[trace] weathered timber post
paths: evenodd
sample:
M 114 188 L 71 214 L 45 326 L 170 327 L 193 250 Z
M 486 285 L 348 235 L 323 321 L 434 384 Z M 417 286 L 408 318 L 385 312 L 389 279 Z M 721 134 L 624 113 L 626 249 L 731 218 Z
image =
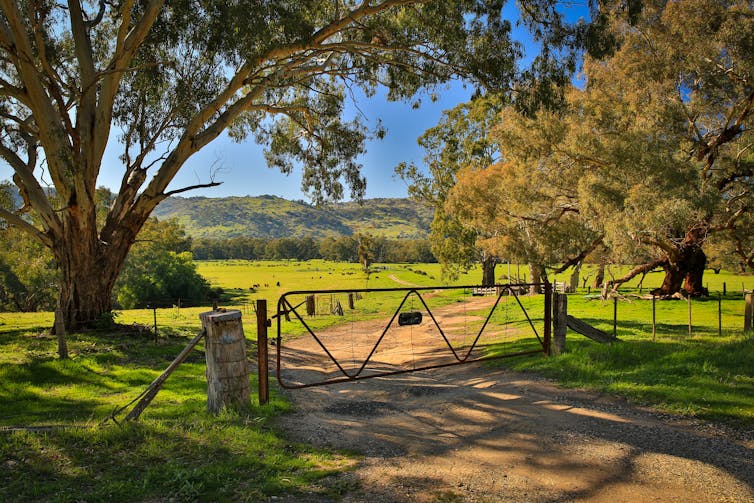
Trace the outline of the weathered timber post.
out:
M 248 407 L 250 400 L 248 364 L 245 349 L 245 342 L 240 311 L 236 310 L 212 311 L 199 314 L 203 327 L 206 331 L 205 353 L 207 368 L 206 372 L 208 389 L 207 411 L 217 413 L 224 407 L 236 407 L 244 409 Z
M 157 317 L 157 313 L 156 315 L 157 308 L 155 307 L 153 309 L 154 333 L 154 337 L 155 343 L 157 340 L 158 334 Z
M 745 296 L 745 302 L 744 325 L 744 331 L 746 332 L 752 330 L 752 309 L 754 306 L 753 300 L 754 294 L 752 293 L 747 293 Z
M 58 344 L 58 354 L 60 359 L 67 359 L 69 355 L 67 347 L 65 327 L 63 314 L 61 309 L 56 309 L 55 314 L 54 327 L 57 338 Z
M 257 323 L 258 367 L 258 389 L 259 405 L 266 405 L 269 401 L 268 363 L 268 329 L 270 322 L 267 317 L 267 304 L 265 299 L 258 299 L 256 302 Z
M 551 349 L 551 355 L 557 355 L 565 352 L 567 325 L 567 295 L 563 294 L 555 293 L 553 295 L 553 337 Z
M 655 341 L 656 339 L 656 297 L 653 293 L 652 298 L 652 340 Z
M 553 293 L 552 284 L 546 281 L 544 287 L 544 332 L 543 351 L 546 356 L 550 356 L 551 346 L 552 316 L 552 295 Z
M 722 297 L 719 292 L 718 295 L 718 335 L 722 337 Z

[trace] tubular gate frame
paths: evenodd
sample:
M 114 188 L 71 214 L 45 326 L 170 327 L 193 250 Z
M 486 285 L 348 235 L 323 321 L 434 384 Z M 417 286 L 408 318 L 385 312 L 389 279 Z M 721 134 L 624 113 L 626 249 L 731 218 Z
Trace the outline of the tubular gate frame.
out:
M 548 282 L 543 283 L 525 283 L 494 285 L 499 291 L 497 298 L 478 333 L 465 355 L 459 355 L 451 344 L 420 293 L 426 291 L 470 289 L 481 289 L 480 285 L 462 286 L 417 287 L 366 289 L 298 290 L 284 293 L 277 302 L 277 313 L 272 317 L 277 319 L 276 356 L 276 378 L 283 389 L 298 389 L 408 373 L 476 362 L 543 353 L 549 356 L 551 336 L 551 309 L 552 285 Z M 297 311 L 303 302 L 293 307 L 286 297 L 297 295 L 366 293 L 370 292 L 407 292 L 359 369 L 354 373 L 349 373 L 336 359 Z M 404 369 L 361 375 L 406 302 L 412 294 L 417 296 L 426 310 L 455 359 L 455 362 L 424 366 L 418 368 Z M 298 319 L 343 376 L 316 382 L 291 385 L 284 382 L 281 375 L 282 317 L 288 317 L 292 312 Z M 502 355 L 469 359 L 489 321 L 506 291 L 513 296 L 524 314 L 528 323 L 541 345 L 543 350 L 524 351 Z M 544 286 L 544 323 L 543 338 L 538 332 L 515 290 L 531 286 Z

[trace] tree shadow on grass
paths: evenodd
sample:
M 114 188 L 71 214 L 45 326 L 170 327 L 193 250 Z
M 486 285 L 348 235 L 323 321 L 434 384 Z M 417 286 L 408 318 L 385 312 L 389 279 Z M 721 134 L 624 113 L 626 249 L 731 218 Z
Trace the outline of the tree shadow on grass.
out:
M 218 418 L 202 417 L 201 411 L 193 411 L 192 418 L 170 425 L 164 422 L 140 424 L 130 423 L 121 428 L 114 426 L 97 429 L 63 430 L 40 433 L 16 432 L 0 434 L 0 449 L 5 467 L 0 474 L 0 500 L 8 502 L 36 500 L 51 501 L 129 501 L 171 498 L 175 501 L 260 501 L 271 495 L 298 491 L 329 472 L 310 460 L 320 454 L 313 449 L 284 443 L 256 423 L 253 416 L 227 414 Z
M 0 407 L 3 411 L 0 421 L 0 425 L 11 426 L 69 423 L 78 424 L 101 421 L 112 409 L 133 399 L 159 375 L 185 346 L 188 338 L 178 338 L 154 343 L 122 335 L 115 336 L 102 333 L 75 334 L 70 340 L 71 358 L 62 361 L 49 351 L 42 354 L 30 353 L 15 361 L 0 363 Z M 198 350 L 180 366 L 166 387 L 175 395 L 185 394 L 189 398 L 205 393 L 203 354 Z

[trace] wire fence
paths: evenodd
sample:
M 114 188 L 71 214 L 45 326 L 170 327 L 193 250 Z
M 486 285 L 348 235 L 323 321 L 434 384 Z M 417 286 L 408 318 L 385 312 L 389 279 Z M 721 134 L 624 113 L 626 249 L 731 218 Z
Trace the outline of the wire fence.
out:
M 664 299 L 645 293 L 622 291 L 620 295 L 604 299 L 601 294 L 585 293 L 568 295 L 568 313 L 613 336 L 630 335 L 648 336 L 654 339 L 661 336 L 721 335 L 752 330 L 752 292 L 712 292 L 706 297 L 695 297 Z
M 754 317 L 750 290 L 741 289 L 710 292 L 709 297 L 671 300 L 660 300 L 651 296 L 646 289 L 622 289 L 619 296 L 605 299 L 597 289 L 580 288 L 574 293 L 569 293 L 568 313 L 606 332 L 618 336 L 631 334 L 655 337 L 666 335 L 681 335 L 738 333 L 752 329 Z M 197 330 L 201 325 L 198 314 L 218 308 L 241 310 L 247 337 L 254 338 L 256 333 L 255 297 L 249 295 L 244 299 L 235 299 L 226 303 L 201 299 L 156 299 L 140 309 L 114 310 L 114 322 L 123 325 L 130 325 L 136 330 L 158 337 L 182 330 Z M 51 313 L 0 313 L 0 331 L 34 325 L 39 326 L 53 322 Z M 315 296 L 312 308 L 313 316 L 330 316 L 349 309 L 346 301 L 330 295 Z M 264 299 L 272 306 L 278 301 L 277 297 Z M 563 283 L 555 283 L 556 290 L 563 291 Z

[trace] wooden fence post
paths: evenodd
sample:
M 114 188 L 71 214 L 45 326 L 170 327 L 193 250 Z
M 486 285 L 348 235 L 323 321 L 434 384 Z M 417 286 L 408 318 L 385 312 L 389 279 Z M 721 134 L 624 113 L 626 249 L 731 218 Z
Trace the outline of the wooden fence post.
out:
M 267 304 L 265 299 L 259 299 L 256 301 L 257 325 L 258 363 L 258 389 L 259 405 L 266 405 L 269 401 L 268 363 L 268 329 L 270 322 L 267 317 Z M 307 309 L 309 304 L 307 296 Z
M 61 309 L 56 309 L 55 314 L 54 327 L 57 338 L 58 344 L 58 354 L 60 359 L 68 359 L 68 353 L 64 320 L 63 314 Z
M 722 297 L 719 292 L 718 295 L 718 335 L 722 337 Z
M 552 297 L 553 293 L 552 284 L 546 281 L 544 285 L 544 333 L 543 350 L 545 355 L 549 356 L 551 352 L 552 315 Z
M 248 363 L 245 350 L 245 340 L 240 311 L 236 310 L 201 312 L 200 317 L 203 327 L 206 331 L 205 353 L 207 368 L 206 372 L 208 388 L 207 411 L 217 413 L 224 407 L 238 407 L 244 409 L 248 407 L 250 400 Z
M 656 298 L 655 294 L 652 294 L 652 340 L 655 341 L 656 339 Z
M 553 295 L 553 339 L 551 349 L 551 355 L 557 355 L 565 352 L 567 325 L 567 295 L 563 294 L 555 293 Z
M 744 331 L 746 332 L 752 330 L 752 317 L 753 299 L 754 293 L 745 293 L 745 302 L 744 325 Z

